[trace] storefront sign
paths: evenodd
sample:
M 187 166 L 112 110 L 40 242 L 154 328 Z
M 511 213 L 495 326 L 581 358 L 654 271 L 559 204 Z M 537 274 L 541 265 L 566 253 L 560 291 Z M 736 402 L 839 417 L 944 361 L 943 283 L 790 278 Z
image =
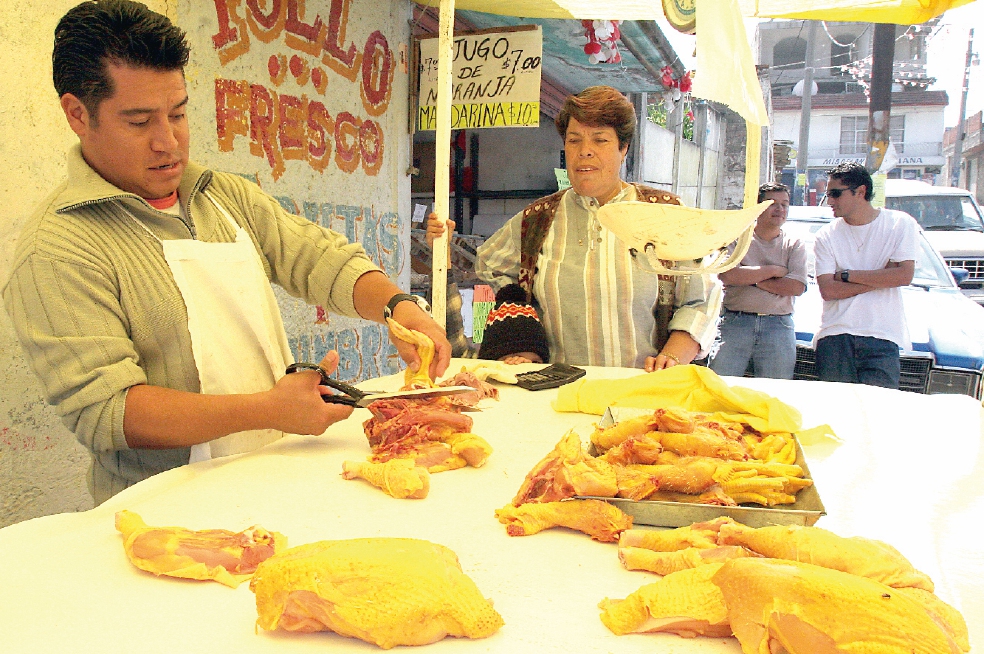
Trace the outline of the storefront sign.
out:
M 453 44 L 452 129 L 465 129 L 503 127 L 537 127 L 539 123 L 540 76 L 542 52 L 542 32 L 539 25 L 516 28 L 485 30 L 456 36 Z M 419 82 L 417 129 L 422 131 L 435 130 L 437 122 L 437 94 L 438 40 L 437 36 L 420 39 Z

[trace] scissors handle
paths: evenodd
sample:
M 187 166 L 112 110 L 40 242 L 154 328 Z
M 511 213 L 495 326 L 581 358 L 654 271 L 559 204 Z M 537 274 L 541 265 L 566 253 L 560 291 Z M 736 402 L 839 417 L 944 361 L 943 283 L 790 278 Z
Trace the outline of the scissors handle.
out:
M 321 396 L 325 403 L 329 403 L 342 404 L 350 406 L 358 406 L 357 402 L 368 394 L 353 386 L 337 380 L 331 379 L 328 374 L 320 365 L 313 363 L 293 363 L 288 366 L 286 370 L 286 374 L 290 374 L 303 370 L 310 370 L 318 372 L 321 377 L 321 384 L 340 391 L 342 395 L 334 394 Z

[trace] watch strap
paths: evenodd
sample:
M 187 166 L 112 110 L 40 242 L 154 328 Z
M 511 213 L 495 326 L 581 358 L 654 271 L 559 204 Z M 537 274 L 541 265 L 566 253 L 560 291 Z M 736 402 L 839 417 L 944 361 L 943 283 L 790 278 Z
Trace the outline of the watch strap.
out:
M 428 311 L 426 301 L 422 298 L 415 295 L 404 293 L 398 293 L 391 298 L 384 309 L 383 313 L 385 318 L 391 318 L 396 307 L 400 302 L 407 301 L 413 302 L 422 308 L 423 310 Z

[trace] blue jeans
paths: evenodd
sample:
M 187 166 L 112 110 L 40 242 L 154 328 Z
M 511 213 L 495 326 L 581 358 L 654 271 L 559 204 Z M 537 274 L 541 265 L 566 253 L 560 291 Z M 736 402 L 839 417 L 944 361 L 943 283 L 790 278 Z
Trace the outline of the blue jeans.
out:
M 754 377 L 793 379 L 796 353 L 794 323 L 791 315 L 756 315 L 725 310 L 720 326 L 722 343 L 719 350 L 708 366 L 719 375 L 739 377 L 743 376 L 751 360 Z
M 899 389 L 900 377 L 900 355 L 898 345 L 891 341 L 870 337 L 847 334 L 840 334 L 821 338 L 816 344 L 816 367 L 818 378 L 822 381 L 857 383 L 895 389 Z

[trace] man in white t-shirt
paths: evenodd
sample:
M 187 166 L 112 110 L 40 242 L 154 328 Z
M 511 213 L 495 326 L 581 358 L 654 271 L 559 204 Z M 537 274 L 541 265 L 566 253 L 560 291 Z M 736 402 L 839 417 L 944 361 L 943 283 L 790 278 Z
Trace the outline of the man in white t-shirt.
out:
M 821 325 L 815 339 L 817 373 L 820 380 L 867 384 L 898 389 L 900 374 L 900 348 L 911 348 L 905 317 L 901 289 L 912 281 L 918 244 L 918 223 L 906 213 L 872 206 L 872 177 L 861 164 L 851 162 L 841 164 L 828 171 L 827 200 L 836 218 L 817 233 L 815 245 L 817 283 L 824 302 Z

